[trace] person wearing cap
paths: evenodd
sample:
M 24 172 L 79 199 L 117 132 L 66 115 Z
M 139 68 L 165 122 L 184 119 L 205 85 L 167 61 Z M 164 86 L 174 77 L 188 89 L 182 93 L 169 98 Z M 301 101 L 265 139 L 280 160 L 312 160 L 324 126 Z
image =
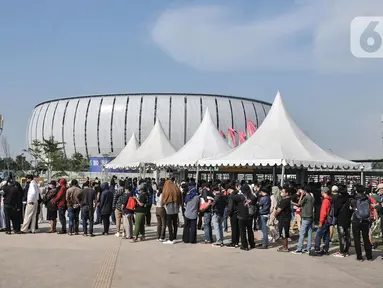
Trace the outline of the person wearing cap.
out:
M 328 254 L 330 242 L 330 224 L 332 221 L 330 215 L 332 203 L 332 199 L 330 189 L 327 187 L 323 187 L 321 192 L 323 199 L 320 211 L 319 227 L 316 233 L 315 240 L 315 251 L 310 255 L 315 256 L 322 256 Z M 322 251 L 320 248 L 322 239 L 324 239 L 324 248 Z
M 30 176 L 29 180 L 31 180 L 27 195 L 27 203 L 24 218 L 23 225 L 21 231 L 23 233 L 27 233 L 29 225 L 31 224 L 31 232 L 35 234 L 36 226 L 36 222 L 37 218 L 36 217 L 38 205 L 38 202 L 40 193 L 38 185 L 33 176 Z
M 338 186 L 334 185 L 331 189 L 332 205 L 335 206 L 337 201 L 338 195 L 338 190 L 339 190 Z M 336 217 L 332 217 L 332 223 L 330 223 L 330 242 L 332 242 L 333 236 L 335 229 L 336 224 L 337 226 L 337 219 Z

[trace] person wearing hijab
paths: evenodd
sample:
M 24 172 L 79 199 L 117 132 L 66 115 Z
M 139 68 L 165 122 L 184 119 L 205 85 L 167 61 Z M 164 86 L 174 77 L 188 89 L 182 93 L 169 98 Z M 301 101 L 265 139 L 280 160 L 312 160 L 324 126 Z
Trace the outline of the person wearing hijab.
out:
M 197 244 L 197 222 L 199 206 L 199 196 L 196 187 L 192 187 L 190 191 L 188 191 L 184 198 L 185 211 L 184 214 L 184 220 L 185 220 L 183 232 L 183 243 Z
M 102 221 L 104 229 L 102 235 L 108 235 L 109 233 L 110 222 L 110 218 L 113 208 L 113 200 L 114 194 L 109 188 L 109 184 L 106 182 L 101 185 L 101 192 L 100 209 Z
M 50 229 L 48 233 L 55 233 L 56 231 L 57 217 L 57 211 L 58 209 L 56 203 L 53 202 L 60 188 L 61 187 L 55 187 L 57 186 L 57 182 L 53 180 L 49 183 L 48 190 L 48 192 L 45 197 L 44 200 L 45 205 L 47 209 L 47 220 L 50 221 Z
M 272 194 L 270 198 L 271 199 L 270 216 L 268 223 L 269 231 L 271 239 L 269 240 L 274 243 L 280 238 L 278 230 L 278 221 L 276 217 L 275 217 L 273 213 L 276 209 L 278 204 L 282 199 L 280 192 L 280 190 L 277 186 L 273 186 L 275 187 L 272 187 Z
M 66 180 L 64 178 L 60 179 L 59 184 L 60 188 L 56 196 L 53 201 L 57 205 L 59 214 L 59 218 L 61 225 L 61 231 L 58 232 L 58 234 L 66 234 L 66 208 L 67 208 L 66 203 L 66 196 L 67 184 Z
M 161 203 L 164 207 L 166 211 L 167 216 L 167 223 L 169 234 L 169 240 L 162 243 L 167 244 L 174 244 L 177 236 L 177 219 L 180 206 L 182 202 L 181 192 L 177 185 L 171 180 L 167 180 L 164 185 L 163 190 Z
M 44 206 L 42 202 L 43 201 L 38 201 L 40 202 L 39 207 L 39 211 L 40 211 L 38 219 L 39 220 L 38 223 L 43 223 L 44 219 L 44 214 L 47 214 L 45 213 L 44 212 Z M 46 193 L 45 182 L 43 181 L 39 181 L 39 185 L 40 195 L 40 199 L 42 199 L 44 198 Z

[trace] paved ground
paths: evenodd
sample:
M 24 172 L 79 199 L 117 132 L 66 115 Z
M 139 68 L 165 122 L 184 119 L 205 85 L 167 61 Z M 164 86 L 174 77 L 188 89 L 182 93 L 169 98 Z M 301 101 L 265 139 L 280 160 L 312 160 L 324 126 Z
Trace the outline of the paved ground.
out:
M 244 287 L 298 287 L 325 287 L 329 285 L 352 288 L 377 287 L 382 285 L 382 260 L 376 259 L 372 262 L 358 263 L 355 259 L 354 255 L 346 259 L 331 257 L 313 258 L 306 255 L 299 256 L 279 253 L 273 248 L 266 251 L 255 250 L 248 252 L 224 248 L 214 248 L 209 245 L 193 245 L 179 244 L 167 246 L 155 241 L 155 227 L 147 227 L 148 242 L 131 243 L 127 240 L 121 240 L 114 236 L 101 236 L 93 238 L 86 238 L 81 236 L 55 235 L 46 234 L 10 235 L 0 234 L 0 287 L 14 288 L 19 287 L 40 288 L 57 286 L 66 288 L 77 287 L 91 288 L 122 287 L 130 287 L 183 288 L 204 286 L 209 288 Z M 101 233 L 101 227 L 97 225 L 96 234 Z M 374 252 L 374 258 L 381 255 L 381 252 Z M 42 232 L 47 230 L 47 225 L 43 224 Z M 183 233 L 181 228 L 177 234 Z M 291 248 L 295 247 L 293 242 Z

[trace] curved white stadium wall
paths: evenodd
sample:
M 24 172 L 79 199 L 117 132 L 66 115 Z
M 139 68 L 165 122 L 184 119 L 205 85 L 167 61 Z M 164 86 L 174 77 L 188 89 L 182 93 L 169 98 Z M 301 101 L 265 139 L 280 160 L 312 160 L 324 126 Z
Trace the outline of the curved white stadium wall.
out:
M 157 118 L 160 120 L 165 132 L 176 149 L 181 148 L 192 136 L 197 129 L 208 107 L 215 125 L 226 134 L 229 126 L 238 131 L 246 131 L 246 121 L 250 120 L 259 127 L 272 105 L 262 101 L 218 95 L 194 94 L 137 94 L 88 96 L 75 98 L 61 99 L 45 102 L 36 106 L 30 118 L 27 136 L 28 146 L 35 139 L 40 140 L 54 136 L 55 140 L 65 142 L 65 153 L 69 157 L 76 152 L 90 156 L 96 156 L 102 154 L 116 155 L 122 150 L 133 133 L 136 133 L 138 140 L 140 144 L 147 138 Z

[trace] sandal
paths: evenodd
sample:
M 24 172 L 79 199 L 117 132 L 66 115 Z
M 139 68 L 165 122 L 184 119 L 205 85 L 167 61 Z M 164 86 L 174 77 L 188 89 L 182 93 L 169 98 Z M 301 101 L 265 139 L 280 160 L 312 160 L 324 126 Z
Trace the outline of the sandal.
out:
M 285 249 L 282 247 L 281 247 L 276 250 L 279 252 L 283 252 L 288 253 L 289 251 L 289 249 Z

